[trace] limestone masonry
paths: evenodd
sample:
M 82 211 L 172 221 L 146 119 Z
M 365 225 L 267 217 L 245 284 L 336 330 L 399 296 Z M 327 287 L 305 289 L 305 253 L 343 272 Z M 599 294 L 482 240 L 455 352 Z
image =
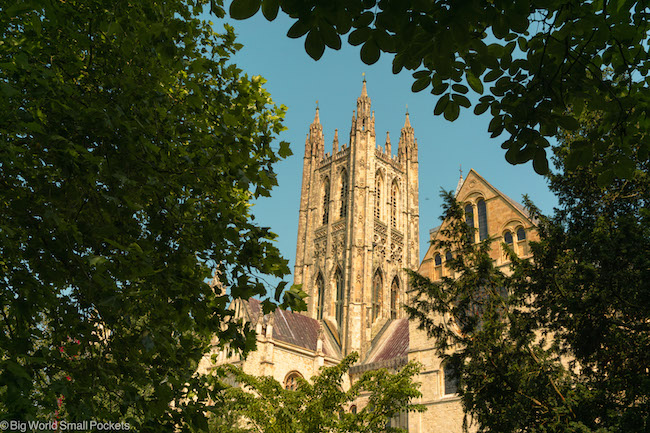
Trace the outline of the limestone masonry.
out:
M 295 386 L 296 377 L 312 378 L 322 365 L 334 365 L 351 352 L 358 352 L 361 360 L 351 370 L 346 386 L 364 371 L 380 368 L 398 369 L 410 360 L 419 361 L 424 367 L 419 378 L 423 395 L 420 402 L 429 409 L 423 413 L 402 414 L 390 421 L 392 426 L 406 428 L 411 432 L 462 432 L 463 414 L 453 378 L 445 369 L 430 340 L 424 332 L 417 329 L 417 323 L 408 321 L 401 306 L 408 301 L 408 281 L 405 268 L 416 270 L 433 280 L 449 274 L 444 262 L 450 253 L 429 248 L 422 263 L 419 263 L 418 144 L 407 112 L 394 157 L 388 132 L 383 146 L 377 146 L 374 115 L 364 79 L 351 127 L 348 144 L 340 144 L 336 129 L 331 152 L 326 152 L 318 107 L 305 144 L 294 279 L 308 293 L 306 314 L 278 310 L 268 315 L 262 315 L 259 300 L 234 301 L 237 314 L 256 328 L 258 349 L 245 360 L 215 351 L 204 358 L 199 369 L 206 371 L 212 366 L 210 355 L 217 354 L 217 363 L 239 363 L 247 373 L 272 376 L 289 388 Z M 501 248 L 502 241 L 510 244 L 521 257 L 529 256 L 528 242 L 536 237 L 534 225 L 523 207 L 496 189 L 471 169 L 466 178 L 459 181 L 455 196 L 464 206 L 468 223 L 476 228 L 476 242 L 492 237 L 492 254 L 496 264 L 507 270 L 509 264 Z M 362 395 L 354 406 L 361 408 L 365 403 Z M 430 239 L 435 239 L 440 230 L 432 229 Z

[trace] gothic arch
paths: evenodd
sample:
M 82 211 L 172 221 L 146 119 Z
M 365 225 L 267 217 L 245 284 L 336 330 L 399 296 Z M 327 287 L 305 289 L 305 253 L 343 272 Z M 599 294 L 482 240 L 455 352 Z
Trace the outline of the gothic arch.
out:
M 397 228 L 398 226 L 398 221 L 399 193 L 400 195 L 398 178 L 396 178 L 391 182 L 390 195 L 390 222 L 392 227 Z
M 382 208 L 382 193 L 384 182 L 384 177 L 381 169 L 378 169 L 375 174 L 375 201 L 374 214 L 375 218 L 381 220 L 383 215 Z
M 378 267 L 373 275 L 372 284 L 371 296 L 372 318 L 373 323 L 377 318 L 381 316 L 382 305 L 383 289 L 383 274 L 380 268 Z
M 336 290 L 335 313 L 336 321 L 339 328 L 339 333 L 343 327 L 343 320 L 344 304 L 345 294 L 344 277 L 343 272 L 338 265 L 334 274 L 334 283 Z
M 479 240 L 482 241 L 488 238 L 488 229 L 487 208 L 485 198 L 481 197 L 476 200 L 478 223 Z
M 348 203 L 348 199 L 349 181 L 348 173 L 345 167 L 343 167 L 340 172 L 340 194 L 339 198 L 340 202 L 339 207 L 339 217 L 343 218 L 347 216 Z
M 330 191 L 330 182 L 329 177 L 326 176 L 323 181 L 323 199 L 322 220 L 322 224 L 324 225 L 328 224 L 329 220 L 329 213 Z
M 289 372 L 285 377 L 284 382 L 284 387 L 285 389 L 294 391 L 297 390 L 299 383 L 299 379 L 304 379 L 303 375 L 297 371 L 293 371 Z
M 400 299 L 399 300 L 400 286 L 400 282 L 399 278 L 396 274 L 392 281 L 390 291 L 390 311 L 391 319 L 397 319 Z
M 315 305 L 316 311 L 316 316 L 317 320 L 322 320 L 323 316 L 325 304 L 325 286 L 324 279 L 322 274 L 323 273 L 319 271 L 315 280 L 316 294 L 316 301 Z

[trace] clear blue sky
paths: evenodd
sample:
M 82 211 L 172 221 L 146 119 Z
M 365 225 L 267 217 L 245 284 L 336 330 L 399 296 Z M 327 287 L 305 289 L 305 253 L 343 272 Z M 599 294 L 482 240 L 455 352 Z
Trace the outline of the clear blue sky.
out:
M 455 122 L 449 122 L 442 117 L 432 115 L 437 99 L 426 90 L 419 93 L 411 93 L 412 77 L 406 70 L 397 75 L 392 74 L 391 57 L 383 55 L 375 65 L 367 66 L 359 59 L 359 47 L 351 47 L 344 42 L 341 51 L 328 50 L 318 62 L 311 59 L 304 50 L 304 38 L 290 39 L 285 35 L 292 22 L 281 13 L 274 22 L 267 22 L 259 12 L 252 20 L 230 21 L 244 47 L 232 60 L 249 75 L 261 75 L 267 80 L 266 87 L 276 103 L 289 107 L 284 123 L 288 129 L 278 138 L 290 142 L 293 155 L 276 166 L 279 184 L 272 192 L 272 197 L 257 201 L 253 209 L 257 223 L 269 227 L 279 236 L 277 244 L 293 271 L 296 244 L 298 215 L 305 139 L 318 101 L 325 138 L 325 151 L 330 153 L 334 129 L 338 127 L 340 143 L 348 143 L 352 112 L 356 107 L 356 100 L 361 91 L 362 73 L 366 74 L 368 92 L 376 118 L 377 143 L 383 145 L 386 131 L 390 132 L 394 154 L 407 107 L 419 146 L 420 222 L 420 254 L 422 258 L 428 247 L 428 231 L 440 223 L 441 205 L 440 188 L 455 189 L 459 178 L 459 165 L 465 174 L 472 168 L 501 191 L 520 202 L 523 194 L 528 194 L 538 207 L 548 214 L 558 202 L 548 190 L 545 179 L 534 172 L 531 164 L 513 166 L 506 162 L 500 145 L 504 136 L 492 140 L 487 131 L 490 118 L 486 116 L 475 116 L 471 110 L 464 110 Z M 213 18 L 216 30 L 220 31 L 221 23 Z

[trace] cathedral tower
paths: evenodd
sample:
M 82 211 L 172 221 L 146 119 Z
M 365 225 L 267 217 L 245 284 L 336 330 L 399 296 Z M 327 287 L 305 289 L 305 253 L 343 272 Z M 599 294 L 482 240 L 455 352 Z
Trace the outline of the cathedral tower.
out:
M 306 140 L 305 147 L 294 282 L 301 285 L 308 294 L 308 316 L 322 321 L 339 343 L 343 356 L 355 350 L 365 357 L 373 339 L 388 321 L 405 317 L 400 305 L 406 300 L 407 275 L 403 268 L 418 269 L 419 262 L 418 145 L 407 113 L 398 144 L 397 156 L 393 156 L 388 132 L 384 147 L 376 145 L 375 120 L 364 79 L 356 110 L 353 114 L 349 142 L 339 147 L 338 130 L 335 131 L 331 153 L 325 153 L 323 130 L 317 109 Z

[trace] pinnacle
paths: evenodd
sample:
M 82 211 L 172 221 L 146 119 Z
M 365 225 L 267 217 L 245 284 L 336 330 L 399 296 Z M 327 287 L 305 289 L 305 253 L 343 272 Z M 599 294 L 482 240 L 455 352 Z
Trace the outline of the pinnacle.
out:
M 315 116 L 313 124 L 318 124 L 320 123 L 319 114 L 319 109 L 317 105 L 316 109 Z
M 361 97 L 366 97 L 368 96 L 367 91 L 366 83 L 365 74 L 364 75 L 362 87 Z
M 411 126 L 409 116 L 408 110 L 407 109 L 405 121 L 404 128 L 410 128 Z

